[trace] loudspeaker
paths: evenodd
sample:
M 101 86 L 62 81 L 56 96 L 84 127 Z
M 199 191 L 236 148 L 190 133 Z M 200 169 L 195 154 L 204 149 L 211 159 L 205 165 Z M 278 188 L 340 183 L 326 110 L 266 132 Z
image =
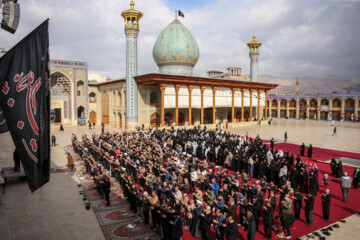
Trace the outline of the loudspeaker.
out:
M 2 2 L 4 2 L 3 11 L 3 19 L 0 27 L 13 34 L 14 34 L 17 29 L 19 23 L 20 17 L 20 6 L 17 2 L 17 0 L 11 1 L 6 1 L 6 0 Z

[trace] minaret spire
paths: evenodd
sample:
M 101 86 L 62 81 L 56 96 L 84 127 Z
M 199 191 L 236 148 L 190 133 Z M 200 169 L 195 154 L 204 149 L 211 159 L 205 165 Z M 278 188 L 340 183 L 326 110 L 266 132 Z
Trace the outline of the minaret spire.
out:
M 130 9 L 123 11 L 121 14 L 125 21 L 126 47 L 126 128 L 130 129 L 134 129 L 138 124 L 138 87 L 136 82 L 134 78 L 138 73 L 137 43 L 137 39 L 139 32 L 139 21 L 144 14 L 134 8 L 134 2 L 135 1 L 131 0 Z

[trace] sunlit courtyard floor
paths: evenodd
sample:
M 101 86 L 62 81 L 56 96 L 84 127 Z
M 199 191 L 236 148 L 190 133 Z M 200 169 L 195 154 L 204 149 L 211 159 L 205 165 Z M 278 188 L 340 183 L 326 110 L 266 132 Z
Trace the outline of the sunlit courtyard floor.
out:
M 1 193 L 2 202 L 0 206 L 0 239 L 88 239 L 105 239 L 93 211 L 86 211 L 77 187 L 78 180 L 73 172 L 52 173 L 50 182 L 31 195 L 25 180 L 9 181 L 5 194 Z M 255 137 L 259 134 L 264 139 L 274 138 L 278 142 L 283 142 L 285 130 L 288 132 L 288 142 L 299 144 L 303 143 L 307 144 L 312 143 L 316 147 L 360 153 L 360 124 L 349 122 L 335 122 L 337 129 L 337 137 L 332 136 L 333 126 L 327 121 L 274 119 L 274 124 L 269 125 L 263 121 L 261 125 L 244 128 L 228 128 L 229 132 L 244 135 L 247 131 L 251 137 Z M 74 127 L 64 125 L 65 132 L 59 132 L 59 125 L 52 125 L 52 133 L 57 137 L 57 146 L 52 148 L 52 158 L 51 167 L 61 168 L 66 166 L 67 162 L 65 154 L 65 147 L 70 144 L 71 134 L 75 133 L 79 137 L 84 134 L 100 133 L 101 129 L 97 126 L 95 130 L 89 130 L 87 126 Z M 0 134 L 0 167 L 6 167 L 13 166 L 12 155 L 14 146 L 9 133 Z M 336 236 L 340 236 L 344 239 L 354 239 L 350 232 L 358 232 L 360 229 L 353 229 L 355 225 L 360 226 L 359 217 L 353 215 L 349 221 L 352 225 L 346 224 L 338 230 Z M 110 132 L 123 130 L 106 125 L 105 130 Z M 349 231 L 351 225 L 352 231 Z

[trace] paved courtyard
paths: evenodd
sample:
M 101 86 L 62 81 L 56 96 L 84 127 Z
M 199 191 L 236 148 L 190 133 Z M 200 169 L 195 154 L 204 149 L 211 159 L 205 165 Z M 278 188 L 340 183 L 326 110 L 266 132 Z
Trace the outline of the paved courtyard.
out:
M 77 185 L 77 178 L 73 172 L 52 173 L 50 182 L 36 192 L 31 194 L 25 181 L 21 180 L 9 182 L 5 195 L 1 192 L 2 202 L 0 206 L 0 239 L 88 239 L 105 239 L 93 211 L 85 210 Z M 283 141 L 284 132 L 288 131 L 289 143 L 312 143 L 313 146 L 353 152 L 360 152 L 360 123 L 336 122 L 338 137 L 333 137 L 331 123 L 326 121 L 274 119 L 274 125 L 269 125 L 262 122 L 261 126 L 256 126 L 244 128 L 228 128 L 229 131 L 243 135 L 247 132 L 254 138 L 258 133 L 264 140 L 274 137 L 276 141 Z M 52 132 L 57 138 L 57 146 L 52 148 L 52 158 L 51 167 L 65 167 L 67 160 L 65 154 L 65 147 L 70 144 L 71 134 L 76 133 L 79 137 L 83 134 L 100 133 L 100 127 L 90 131 L 87 126 L 77 127 L 64 126 L 65 132 L 59 132 L 59 125 L 52 125 Z M 0 167 L 6 167 L 13 166 L 12 155 L 14 147 L 9 133 L 0 134 Z M 344 224 L 336 233 L 345 237 L 342 239 L 352 239 L 351 231 L 347 232 L 351 224 Z M 351 217 L 351 222 L 359 224 L 359 217 Z M 119 131 L 119 130 L 106 125 L 106 131 Z

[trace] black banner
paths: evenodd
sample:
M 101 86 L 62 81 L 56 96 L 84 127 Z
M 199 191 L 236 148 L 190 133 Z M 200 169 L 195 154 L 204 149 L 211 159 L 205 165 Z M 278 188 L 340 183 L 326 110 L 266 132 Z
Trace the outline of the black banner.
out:
M 7 127 L 11 135 L 25 171 L 30 190 L 33 192 L 49 181 L 50 169 L 50 95 L 49 64 L 49 49 L 48 20 L 46 20 L 4 55 L 0 60 L 0 106 L 6 121 Z

